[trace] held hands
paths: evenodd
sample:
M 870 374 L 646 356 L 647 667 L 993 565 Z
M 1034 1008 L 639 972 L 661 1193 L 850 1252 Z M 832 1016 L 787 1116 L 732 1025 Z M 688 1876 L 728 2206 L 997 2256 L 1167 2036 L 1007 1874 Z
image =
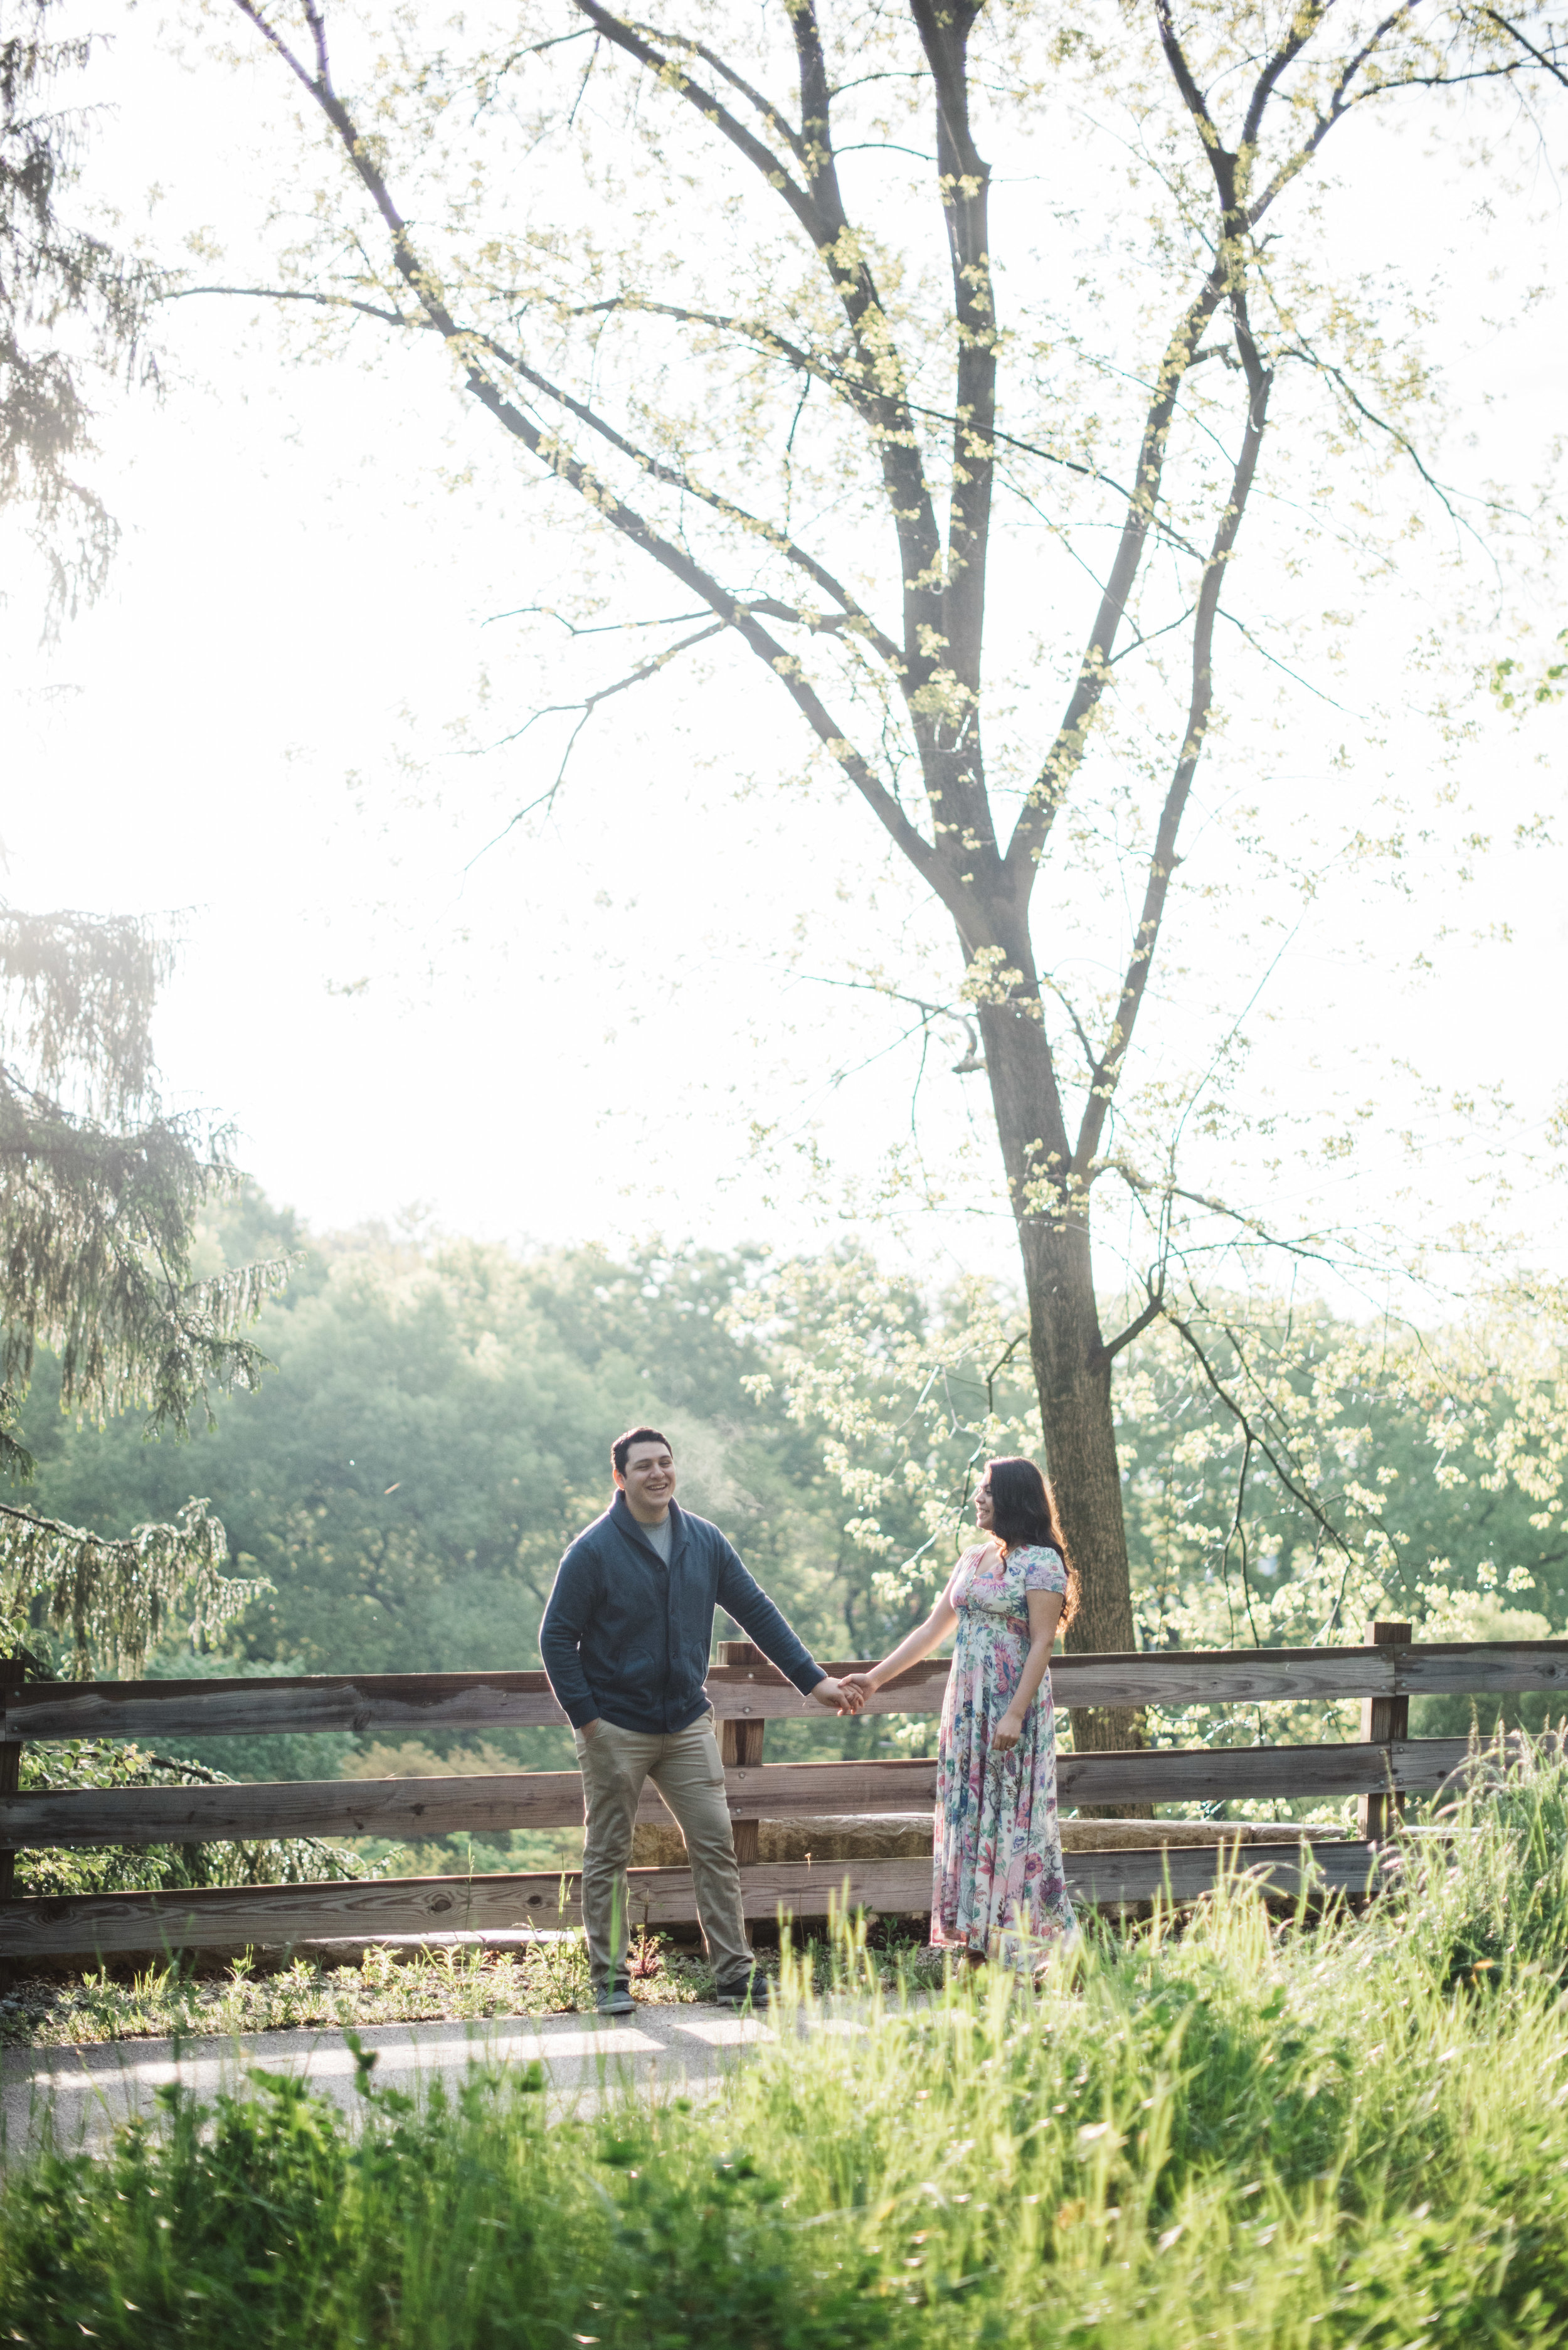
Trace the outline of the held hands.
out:
M 872 1673 L 867 1670 L 843 1675 L 840 1685 L 844 1691 L 855 1699 L 854 1711 L 861 1709 L 878 1685 Z
M 819 1704 L 842 1715 L 852 1715 L 857 1712 L 864 1702 L 864 1694 L 857 1685 L 860 1676 L 846 1676 L 842 1679 L 826 1676 L 811 1691 L 812 1698 Z

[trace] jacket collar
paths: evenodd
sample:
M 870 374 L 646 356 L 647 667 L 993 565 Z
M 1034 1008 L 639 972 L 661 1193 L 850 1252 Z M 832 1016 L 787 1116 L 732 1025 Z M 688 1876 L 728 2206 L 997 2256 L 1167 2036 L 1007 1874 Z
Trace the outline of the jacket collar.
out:
M 665 1563 L 647 1538 L 645 1531 L 633 1515 L 623 1491 L 617 1487 L 608 1514 L 609 1522 L 622 1536 L 663 1567 Z M 672 1499 L 669 1505 L 671 1539 L 670 1566 L 673 1567 L 684 1548 L 688 1538 L 684 1518 L 678 1503 Z

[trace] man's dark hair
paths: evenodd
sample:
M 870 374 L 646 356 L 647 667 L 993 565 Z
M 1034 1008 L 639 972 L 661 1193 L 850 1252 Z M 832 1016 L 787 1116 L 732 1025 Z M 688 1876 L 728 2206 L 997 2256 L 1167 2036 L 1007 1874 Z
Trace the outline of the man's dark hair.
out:
M 672 1451 L 668 1439 L 661 1431 L 648 1426 L 638 1426 L 614 1440 L 611 1450 L 613 1468 L 618 1474 L 624 1475 L 630 1448 L 638 1442 L 656 1442 Z

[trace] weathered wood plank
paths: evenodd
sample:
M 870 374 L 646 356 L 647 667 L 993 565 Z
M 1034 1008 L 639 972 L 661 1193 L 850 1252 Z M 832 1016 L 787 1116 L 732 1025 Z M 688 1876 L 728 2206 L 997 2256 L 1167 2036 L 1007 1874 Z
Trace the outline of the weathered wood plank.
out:
M 0 1801 L 0 1848 L 244 1840 L 299 1835 L 373 1835 L 416 1841 L 464 1830 L 495 1833 L 580 1825 L 584 1814 L 581 1780 L 576 1772 L 373 1780 L 346 1780 L 30 1793 Z M 934 1799 L 936 1762 L 895 1760 L 885 1762 L 737 1767 L 726 1773 L 732 1814 L 738 1819 L 876 1812 L 929 1814 Z M 651 1782 L 645 1786 L 639 1818 L 667 1823 L 670 1816 Z
M 161 1742 L 171 1737 L 318 1731 L 400 1732 L 411 1735 L 565 1723 L 542 1671 L 381 1676 L 332 1676 L 28 1685 L 7 1706 L 7 1729 L 25 1739 L 99 1738 Z
M 1098 1804 L 1141 1802 L 1179 1804 L 1271 1797 L 1280 1800 L 1323 1800 L 1385 1790 L 1390 1782 L 1401 1793 L 1435 1792 L 1469 1752 L 1468 1739 L 1406 1741 L 1393 1745 L 1339 1744 L 1155 1749 L 1058 1756 L 1058 1791 L 1063 1804 Z
M 821 1711 L 811 1699 L 802 1697 L 776 1669 L 763 1663 L 758 1666 L 717 1666 L 709 1672 L 707 1688 L 718 1719 L 740 1721 L 821 1716 Z M 872 1694 L 862 1711 L 873 1715 L 940 1712 L 950 1667 L 947 1658 L 932 1658 L 917 1664 Z M 825 1670 L 835 1676 L 866 1669 L 869 1659 L 830 1661 Z
M 576 1773 L 512 1774 L 49 1792 L 0 1797 L 0 1849 L 254 1839 L 303 1835 L 379 1836 L 413 1842 L 462 1831 L 495 1834 L 575 1825 L 582 1820 L 581 1783 Z M 1449 1739 L 1374 1745 L 1143 1750 L 1059 1757 L 1057 1784 L 1064 1804 L 1205 1803 L 1241 1798 L 1326 1799 L 1394 1788 L 1403 1793 L 1434 1792 L 1467 1759 L 1468 1741 Z M 874 1814 L 917 1816 L 930 1810 L 935 1795 L 935 1761 L 898 1760 L 733 1767 L 725 1774 L 731 1812 L 735 1820 L 818 1818 Z M 638 1817 L 662 1823 L 669 1815 L 651 1783 L 645 1789 Z
M 1301 1846 L 1267 1847 L 1245 1846 L 1145 1848 L 1066 1856 L 1064 1870 L 1074 1902 L 1084 1908 L 1111 1908 L 1155 1899 L 1166 1894 L 1179 1902 L 1193 1901 L 1213 1887 L 1220 1874 L 1254 1883 L 1274 1898 L 1297 1898 L 1303 1885 L 1304 1866 L 1309 1889 L 1358 1895 L 1376 1888 L 1378 1866 L 1376 1849 L 1366 1843 L 1345 1841 L 1313 1846 L 1304 1863 Z
M 7 1693 L 0 1739 L 96 1738 L 152 1740 L 225 1734 L 329 1731 L 425 1735 L 563 1723 L 542 1671 L 31 1685 Z M 1445 1693 L 1501 1694 L 1568 1688 L 1568 1640 L 1329 1648 L 1064 1656 L 1052 1664 L 1052 1687 L 1059 1706 L 1228 1704 Z M 713 1667 L 707 1685 L 718 1718 L 741 1721 L 816 1715 L 817 1710 L 771 1668 Z M 933 1659 L 873 1696 L 867 1710 L 876 1714 L 937 1711 L 945 1693 L 948 1662 Z
M 418 1734 L 566 1725 L 542 1670 L 512 1672 L 381 1676 L 326 1676 L 68 1684 L 36 1683 L 13 1692 L 0 1735 L 33 1740 L 75 1738 L 154 1741 L 215 1735 L 336 1731 Z M 744 1721 L 820 1715 L 820 1710 L 770 1666 L 754 1669 L 714 1666 L 707 1685 L 717 1720 Z M 945 1659 L 922 1663 L 875 1695 L 868 1710 L 877 1713 L 940 1711 L 950 1666 Z M 852 1661 L 828 1667 L 835 1674 L 856 1669 Z
M 1541 1642 L 1439 1644 L 1416 1644 L 1393 1649 L 1396 1691 L 1415 1695 L 1495 1695 L 1568 1690 L 1568 1640 Z
M 390 1880 L 364 1884 L 207 1889 L 181 1895 L 113 1894 L 51 1900 L 31 1898 L 10 1903 L 0 1915 L 0 1959 L 167 1950 L 287 1945 L 305 1939 L 420 1935 L 581 1925 L 577 1876 L 564 1877 L 531 1875 Z M 931 1872 L 929 1860 L 830 1864 L 814 1870 L 807 1864 L 760 1864 L 745 1872 L 742 1890 L 747 1917 L 772 1918 L 782 1903 L 790 1914 L 822 1917 L 847 1881 L 852 1903 L 890 1912 L 929 1907 Z M 690 1870 L 631 1870 L 631 1917 L 653 1925 L 691 1922 L 696 1913 Z
M 286 1947 L 305 1940 L 431 1935 L 581 1924 L 576 1877 L 571 1874 L 386 1880 L 367 1884 L 210 1889 L 182 1894 L 125 1893 L 53 1899 L 26 1898 L 0 1909 L 0 1957 L 10 1960 L 200 1948 Z M 1255 1858 L 1255 1849 L 1141 1849 L 1070 1856 L 1066 1865 L 1069 1889 L 1080 1906 L 1115 1907 L 1151 1899 L 1167 1889 L 1179 1901 L 1194 1900 L 1214 1884 L 1217 1871 L 1242 1874 L 1277 1898 L 1294 1898 L 1302 1883 L 1303 1858 L 1298 1847 Z M 929 1907 L 930 1864 L 919 1858 L 823 1864 L 759 1864 L 743 1874 L 744 1906 L 749 1918 L 824 1917 L 831 1898 L 891 1914 L 919 1913 Z M 690 1922 L 696 1915 L 690 1871 L 667 1869 L 630 1871 L 631 1915 L 654 1926 Z M 1363 1893 L 1373 1880 L 1376 1856 L 1365 1845 L 1320 1846 L 1307 1866 L 1311 1882 L 1324 1889 Z

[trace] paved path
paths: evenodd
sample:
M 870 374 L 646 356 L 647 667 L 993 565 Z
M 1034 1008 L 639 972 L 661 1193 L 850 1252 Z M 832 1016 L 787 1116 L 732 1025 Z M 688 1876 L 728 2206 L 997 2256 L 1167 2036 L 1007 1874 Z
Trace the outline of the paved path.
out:
M 366 2027 L 359 2033 L 365 2047 L 379 2052 L 375 2079 L 406 2090 L 438 2074 L 451 2082 L 475 2061 L 511 2065 L 543 2063 L 556 2111 L 595 2102 L 606 2090 L 629 2085 L 661 2095 L 705 2091 L 745 2047 L 774 2037 L 765 2021 L 701 2005 L 645 2005 L 632 2017 L 601 2020 L 576 2015 Z M 223 2039 L 151 2040 L 5 2052 L 0 2074 L 5 2147 L 12 2155 L 38 2140 L 52 2120 L 55 2142 L 64 2147 L 94 2142 L 134 2111 L 151 2111 L 158 2086 L 178 2080 L 203 2098 L 226 2086 L 244 2087 L 248 2067 L 302 2074 L 324 2095 L 348 2107 L 357 2103 L 355 2058 L 334 2026 Z M 849 2033 L 865 2028 L 842 2019 L 824 2019 L 815 2029 Z

